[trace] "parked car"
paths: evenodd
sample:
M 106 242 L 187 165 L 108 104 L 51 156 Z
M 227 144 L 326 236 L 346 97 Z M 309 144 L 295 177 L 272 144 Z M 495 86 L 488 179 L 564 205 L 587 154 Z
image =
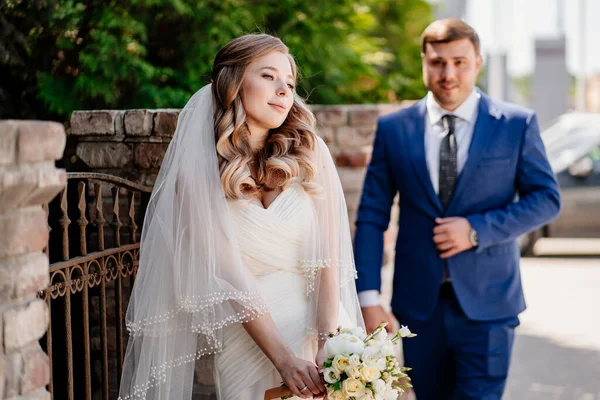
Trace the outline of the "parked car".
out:
M 532 255 L 533 247 L 538 239 L 544 237 L 593 237 L 600 238 L 600 114 L 582 113 L 569 113 L 560 117 L 555 124 L 542 131 L 542 138 L 544 142 L 551 167 L 557 176 L 561 191 L 562 209 L 558 218 L 548 225 L 521 237 L 520 242 L 522 253 L 528 255 Z

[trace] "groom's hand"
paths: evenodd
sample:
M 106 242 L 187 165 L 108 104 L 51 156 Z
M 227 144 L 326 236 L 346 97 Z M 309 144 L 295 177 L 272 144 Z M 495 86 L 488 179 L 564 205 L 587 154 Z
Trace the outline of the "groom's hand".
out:
M 440 257 L 444 259 L 451 257 L 461 252 L 472 248 L 472 245 L 469 239 L 469 235 L 471 228 L 469 221 L 465 218 L 461 217 L 450 217 L 448 218 L 436 218 L 436 223 L 438 224 L 433 230 L 433 240 L 436 245 L 437 249 L 441 252 Z
M 376 306 L 362 307 L 361 309 L 363 316 L 367 333 L 371 333 L 383 322 L 389 322 L 385 329 L 390 333 L 392 329 L 392 320 L 389 313 L 386 312 L 382 306 L 378 305 Z

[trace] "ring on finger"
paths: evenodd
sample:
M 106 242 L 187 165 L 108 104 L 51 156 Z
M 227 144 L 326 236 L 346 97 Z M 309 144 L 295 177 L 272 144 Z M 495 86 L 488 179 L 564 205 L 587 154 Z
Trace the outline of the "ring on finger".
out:
M 302 392 L 306 390 L 307 388 L 308 390 L 308 385 L 304 386 L 301 390 L 300 388 L 300 392 Z

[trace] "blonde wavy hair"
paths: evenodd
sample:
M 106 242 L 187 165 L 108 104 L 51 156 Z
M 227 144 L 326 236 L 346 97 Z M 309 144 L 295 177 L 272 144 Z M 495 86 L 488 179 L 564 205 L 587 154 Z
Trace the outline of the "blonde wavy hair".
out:
M 248 34 L 232 40 L 219 51 L 215 58 L 211 75 L 212 83 L 212 91 L 215 107 L 215 134 L 221 181 L 226 197 L 230 199 L 243 199 L 262 191 L 270 191 L 278 188 L 284 190 L 299 180 L 307 192 L 313 194 L 319 191 L 319 187 L 313 183 L 315 172 L 311 160 L 316 141 L 315 118 L 301 97 L 294 93 L 294 102 L 285 121 L 280 127 L 269 132 L 265 145 L 257 155 L 250 146 L 249 139 L 250 134 L 246 121 L 246 114 L 242 104 L 240 92 L 247 66 L 256 59 L 275 51 L 280 52 L 288 56 L 294 78 L 297 79 L 297 68 L 287 46 L 278 38 L 265 34 Z M 258 177 L 253 180 L 248 163 L 257 161 Z

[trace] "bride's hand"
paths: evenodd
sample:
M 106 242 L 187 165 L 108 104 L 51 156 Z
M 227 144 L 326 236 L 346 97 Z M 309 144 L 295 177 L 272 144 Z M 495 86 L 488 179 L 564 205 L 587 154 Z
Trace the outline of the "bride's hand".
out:
M 326 390 L 322 382 L 316 366 L 312 363 L 299 358 L 292 354 L 286 358 L 276 367 L 281 376 L 284 383 L 292 392 L 296 396 L 303 398 L 308 398 L 314 395 L 323 394 Z
M 327 356 L 325 351 L 323 347 L 321 346 L 320 346 L 316 356 L 315 359 L 317 367 L 318 373 L 319 371 L 320 376 L 323 369 L 323 363 L 327 360 Z M 327 397 L 326 388 L 323 393 L 313 397 L 317 398 L 321 398 L 325 400 L 327 399 Z M 321 381 L 323 382 L 323 380 L 321 377 Z
M 323 363 L 327 360 L 327 356 L 325 351 L 323 347 L 319 347 L 319 349 L 315 358 L 316 363 L 319 374 L 323 369 Z

